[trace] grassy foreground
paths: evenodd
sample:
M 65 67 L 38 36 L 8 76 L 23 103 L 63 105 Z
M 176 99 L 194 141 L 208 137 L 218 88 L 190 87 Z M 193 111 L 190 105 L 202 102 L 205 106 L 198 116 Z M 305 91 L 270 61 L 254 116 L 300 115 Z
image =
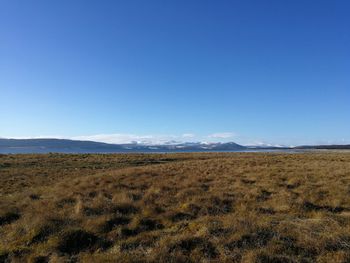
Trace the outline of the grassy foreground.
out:
M 77 155 L 50 154 L 46 155 L 0 155 L 0 262 L 350 262 L 350 153 L 327 153 L 284 154 L 238 153 L 155 154 Z

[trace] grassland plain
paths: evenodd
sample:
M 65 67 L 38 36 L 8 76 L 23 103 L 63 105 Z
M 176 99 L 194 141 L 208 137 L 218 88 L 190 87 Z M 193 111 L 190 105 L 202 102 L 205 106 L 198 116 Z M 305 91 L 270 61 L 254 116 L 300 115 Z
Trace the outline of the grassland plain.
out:
M 350 262 L 350 153 L 325 153 L 284 154 L 266 153 L 202 153 L 180 154 L 112 154 L 105 155 L 89 154 L 72 155 L 58 154 L 36 155 L 0 155 L 0 262 Z

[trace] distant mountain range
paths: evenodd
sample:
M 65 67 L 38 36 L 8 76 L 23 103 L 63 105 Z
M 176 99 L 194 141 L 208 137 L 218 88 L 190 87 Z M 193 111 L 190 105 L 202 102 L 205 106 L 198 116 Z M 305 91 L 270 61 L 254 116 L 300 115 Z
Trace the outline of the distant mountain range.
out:
M 350 145 L 335 145 L 301 146 L 293 148 L 281 146 L 282 147 L 264 146 L 243 146 L 233 142 L 221 143 L 204 143 L 198 142 L 176 143 L 157 145 L 148 145 L 136 143 L 124 144 L 112 144 L 89 141 L 82 141 L 62 139 L 0 139 L 0 153 L 47 153 L 51 152 L 62 153 L 120 153 L 143 152 L 190 152 L 229 151 L 243 151 L 266 150 L 278 150 L 309 149 L 350 149 Z
M 0 139 L 0 153 L 46 153 L 50 152 L 67 153 L 105 153 L 152 152 L 175 152 L 218 151 L 238 151 L 247 149 L 245 147 L 232 142 L 226 143 L 179 143 L 177 144 L 173 143 L 158 145 L 148 145 L 135 143 L 125 144 L 112 144 L 89 141 L 82 141 L 62 139 Z
M 337 149 L 342 150 L 346 149 L 350 149 L 350 145 L 315 145 L 313 146 L 298 146 L 294 148 L 297 149 L 326 149 L 324 150 L 331 149 L 335 150 Z

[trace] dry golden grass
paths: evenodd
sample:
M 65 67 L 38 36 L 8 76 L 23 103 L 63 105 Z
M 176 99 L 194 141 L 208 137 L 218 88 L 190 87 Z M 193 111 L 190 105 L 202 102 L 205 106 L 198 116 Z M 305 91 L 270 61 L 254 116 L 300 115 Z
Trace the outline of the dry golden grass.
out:
M 0 262 L 248 262 L 350 262 L 350 153 L 327 153 L 293 154 L 233 153 L 84 155 L 51 154 L 47 155 L 0 155 Z

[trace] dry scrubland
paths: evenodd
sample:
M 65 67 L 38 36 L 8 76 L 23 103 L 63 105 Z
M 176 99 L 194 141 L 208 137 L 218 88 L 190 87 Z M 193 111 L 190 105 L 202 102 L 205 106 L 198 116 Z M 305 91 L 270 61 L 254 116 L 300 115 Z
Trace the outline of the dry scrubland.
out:
M 350 153 L 265 154 L 258 153 L 207 154 L 63 155 L 59 154 L 39 155 L 0 155 L 0 262 L 187 262 L 350 262 Z

